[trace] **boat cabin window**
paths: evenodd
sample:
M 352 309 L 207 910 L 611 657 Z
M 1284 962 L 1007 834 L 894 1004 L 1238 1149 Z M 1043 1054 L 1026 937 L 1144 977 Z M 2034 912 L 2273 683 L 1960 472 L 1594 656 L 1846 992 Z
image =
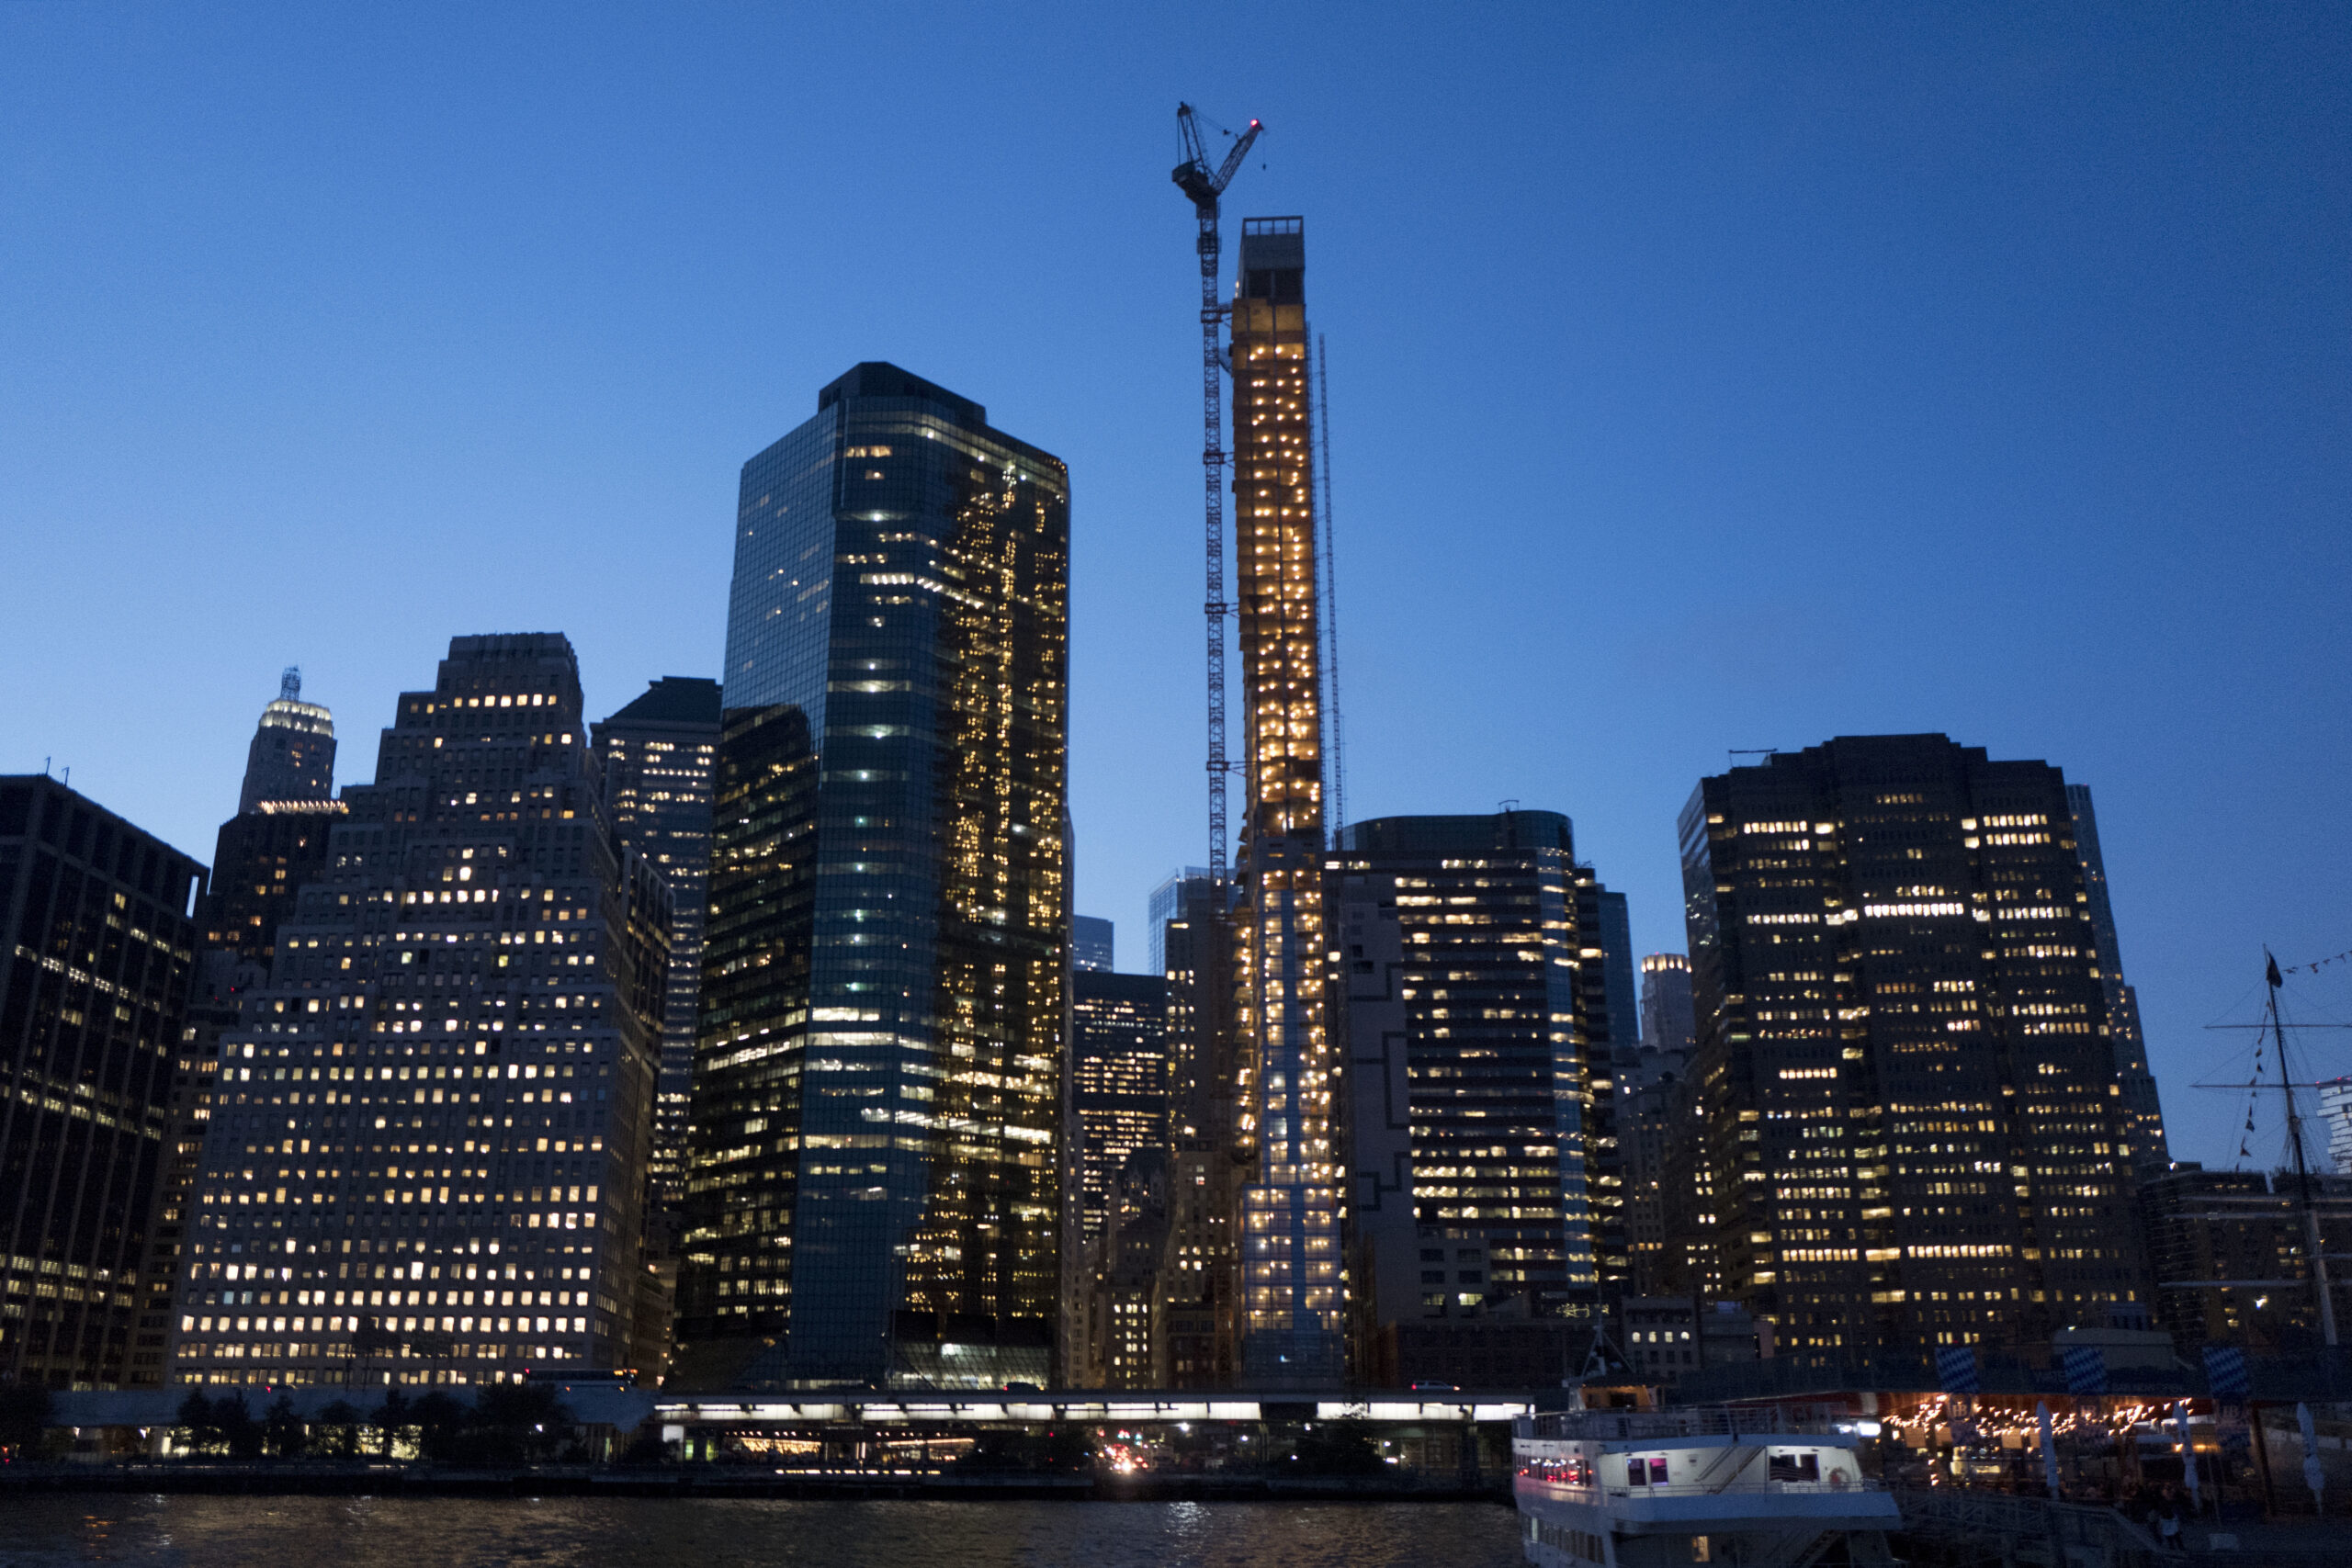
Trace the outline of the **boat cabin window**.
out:
M 1636 1456 L 1627 1461 L 1627 1485 L 1641 1486 L 1647 1484 L 1666 1484 L 1668 1481 L 1668 1461 L 1661 1457 L 1645 1459 Z
M 1777 1482 L 1817 1482 L 1820 1478 L 1817 1452 L 1772 1452 L 1769 1458 L 1769 1478 Z

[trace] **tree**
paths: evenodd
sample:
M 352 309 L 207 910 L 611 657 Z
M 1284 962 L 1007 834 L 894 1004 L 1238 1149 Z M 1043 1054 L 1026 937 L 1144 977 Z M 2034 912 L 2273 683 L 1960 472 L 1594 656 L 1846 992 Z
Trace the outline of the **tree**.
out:
M 429 1391 L 410 1408 L 409 1419 L 419 1429 L 418 1447 L 423 1457 L 440 1461 L 455 1456 L 460 1436 L 472 1413 L 446 1392 L 437 1387 Z
M 249 1460 L 261 1458 L 265 1435 L 263 1426 L 254 1418 L 243 1395 L 240 1393 L 233 1396 L 224 1395 L 213 1404 L 213 1421 L 233 1459 Z
M 298 1458 L 302 1456 L 308 1445 L 307 1427 L 297 1412 L 288 1394 L 281 1393 L 266 1412 L 264 1418 L 264 1431 L 269 1452 L 279 1458 Z
M 0 1455 L 19 1459 L 27 1449 L 37 1448 L 50 1421 L 51 1404 L 51 1393 L 45 1385 L 15 1381 L 0 1384 Z
M 215 1404 L 198 1390 L 191 1389 L 182 1403 L 174 1424 L 187 1432 L 188 1446 L 197 1452 L 213 1452 L 224 1440 Z
M 379 1451 L 387 1456 L 391 1455 L 400 1429 L 412 1423 L 410 1403 L 398 1385 L 390 1385 L 369 1423 L 378 1432 Z
M 552 1388 L 532 1383 L 493 1383 L 482 1385 L 477 1392 L 469 1455 L 487 1462 L 537 1462 L 561 1450 L 569 1438 L 575 1420 Z
M 363 1423 L 362 1414 L 346 1400 L 338 1399 L 321 1409 L 314 1426 L 317 1429 L 321 1451 L 333 1457 L 348 1457 L 357 1451 L 357 1429 Z

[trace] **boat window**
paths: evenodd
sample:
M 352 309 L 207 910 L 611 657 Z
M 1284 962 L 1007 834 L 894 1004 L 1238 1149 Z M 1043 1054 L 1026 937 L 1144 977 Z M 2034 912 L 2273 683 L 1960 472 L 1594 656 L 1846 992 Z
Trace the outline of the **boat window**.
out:
M 1817 1482 L 1819 1478 L 1818 1455 L 1814 1452 L 1792 1453 L 1774 1452 L 1769 1458 L 1769 1475 L 1770 1480 L 1781 1482 Z
M 1662 1457 L 1649 1459 L 1649 1478 L 1652 1484 L 1663 1485 L 1668 1483 L 1668 1460 Z
M 1647 1477 L 1646 1466 L 1642 1459 L 1636 1457 L 1627 1461 L 1627 1483 L 1629 1486 L 1643 1486 L 1646 1484 Z

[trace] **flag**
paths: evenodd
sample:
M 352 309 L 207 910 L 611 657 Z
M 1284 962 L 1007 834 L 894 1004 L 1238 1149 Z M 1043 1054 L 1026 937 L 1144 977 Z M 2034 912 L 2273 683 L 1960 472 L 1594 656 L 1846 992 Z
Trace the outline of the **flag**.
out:
M 1973 1394 L 1981 1392 L 1981 1382 L 1974 1348 L 1967 1346 L 1943 1346 L 1936 1348 L 1935 1355 L 1939 1391 L 1955 1394 Z
M 2275 958 L 2267 954 L 2267 983 L 2270 988 L 2277 989 L 2281 986 L 2282 980 L 2278 967 L 2276 963 Z

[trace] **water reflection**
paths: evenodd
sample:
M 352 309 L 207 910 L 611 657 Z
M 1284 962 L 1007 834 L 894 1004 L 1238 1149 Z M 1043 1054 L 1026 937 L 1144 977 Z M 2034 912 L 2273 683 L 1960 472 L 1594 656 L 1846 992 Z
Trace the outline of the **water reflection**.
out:
M 547 1568 L 1505 1568 L 1521 1561 L 1512 1512 L 1494 1505 L 1016 1503 L 583 1499 L 489 1501 L 443 1499 L 17 1496 L 0 1502 L 0 1568 L 57 1563 L 168 1563 L 179 1568 L 263 1562 L 347 1568 L 418 1568 L 426 1563 L 528 1563 Z

